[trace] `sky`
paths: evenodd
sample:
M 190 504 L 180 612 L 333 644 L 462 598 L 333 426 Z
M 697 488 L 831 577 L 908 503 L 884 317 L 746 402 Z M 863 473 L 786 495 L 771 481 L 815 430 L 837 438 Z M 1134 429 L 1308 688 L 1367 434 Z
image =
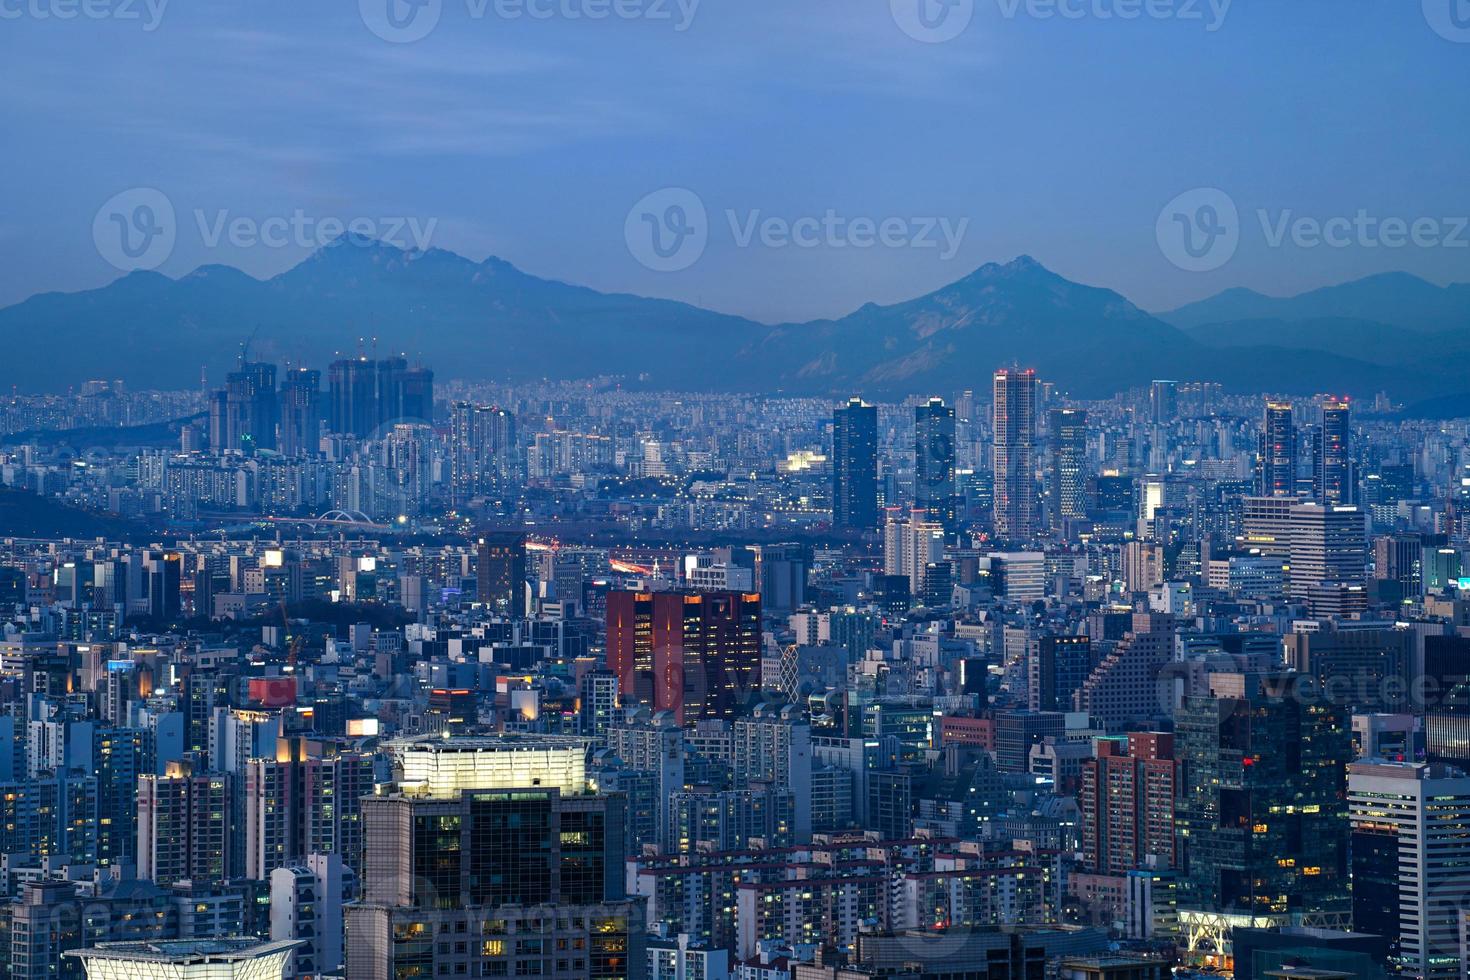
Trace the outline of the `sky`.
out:
M 249 0 L 0 0 L 0 127 L 7 136 L 0 210 L 0 305 L 43 292 L 97 288 L 139 264 L 175 277 L 220 262 L 264 278 L 296 264 L 341 223 L 402 244 L 445 248 L 478 261 L 496 255 L 537 276 L 686 301 L 771 322 L 843 315 L 865 303 L 902 301 L 958 279 L 982 264 L 1028 254 L 1067 278 L 1115 289 L 1147 310 L 1165 310 L 1237 285 L 1281 296 L 1382 271 L 1409 271 L 1441 284 L 1470 278 L 1470 0 Z

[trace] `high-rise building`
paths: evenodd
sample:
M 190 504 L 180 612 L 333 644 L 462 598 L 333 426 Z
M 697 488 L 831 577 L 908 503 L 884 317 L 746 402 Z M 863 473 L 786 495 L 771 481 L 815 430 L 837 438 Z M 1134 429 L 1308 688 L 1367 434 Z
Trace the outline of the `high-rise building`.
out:
M 1178 416 L 1179 388 L 1177 381 L 1155 380 L 1150 384 L 1150 415 L 1153 426 L 1163 426 L 1172 423 Z
M 569 739 L 500 737 L 465 739 L 432 738 L 395 744 L 402 781 L 382 785 L 362 803 L 367 849 L 361 901 L 345 908 L 346 975 L 358 980 L 392 980 L 412 976 L 536 976 L 559 980 L 641 977 L 644 968 L 642 904 L 626 901 L 624 886 L 624 798 L 590 794 L 585 778 L 585 744 Z
M 244 836 L 245 876 L 266 880 L 274 869 L 304 861 L 310 854 L 337 855 L 353 871 L 361 870 L 361 834 L 360 799 L 373 789 L 373 756 L 346 749 L 335 743 L 297 737 L 278 739 L 273 757 L 253 758 L 245 763 L 243 825 L 235 830 Z
M 1290 511 L 1290 595 L 1299 601 L 1310 601 L 1314 588 L 1330 583 L 1362 586 L 1367 574 L 1367 530 L 1365 513 L 1353 505 L 1324 505 L 1313 502 L 1292 507 Z
M 1036 378 L 1034 370 L 1001 369 L 994 374 L 993 429 L 994 523 L 997 536 L 1003 539 L 1022 541 L 1034 537 L 1035 487 L 1035 466 Z
M 1047 635 L 1036 638 L 1028 652 L 1028 707 L 1034 711 L 1072 711 L 1074 694 L 1086 681 L 1095 665 L 1090 637 L 1084 636 L 1067 636 Z
M 1051 495 L 1050 508 L 1051 522 L 1054 529 L 1060 529 L 1065 521 L 1086 519 L 1086 495 L 1089 470 L 1087 459 L 1087 414 L 1085 409 L 1065 408 L 1054 410 L 1050 416 L 1049 432 L 1052 444 L 1050 489 Z
M 1462 768 L 1470 767 L 1470 637 L 1458 635 L 1439 636 L 1428 635 L 1423 638 L 1423 660 L 1426 704 L 1424 710 L 1425 747 L 1428 760 L 1432 762 L 1446 762 Z
M 1396 591 L 1391 598 L 1397 601 L 1403 601 L 1420 596 L 1422 591 L 1422 564 L 1424 545 L 1424 537 L 1417 533 L 1399 533 L 1377 536 L 1374 540 L 1374 578 L 1381 583 L 1394 582 Z
M 641 703 L 657 711 L 672 711 L 680 724 L 708 718 L 732 718 L 759 691 L 762 642 L 760 595 L 734 592 L 634 592 L 617 590 L 607 594 L 607 666 L 617 674 L 623 704 Z
M 737 719 L 732 726 L 732 771 L 737 785 L 759 782 L 792 792 L 794 799 L 793 832 L 795 843 L 806 843 L 811 838 L 812 760 L 810 725 L 801 709 L 794 705 L 777 706 L 759 705 L 749 718 Z
M 1348 766 L 1347 786 L 1351 837 L 1353 929 L 1386 937 L 1394 950 L 1398 976 L 1449 980 L 1461 976 L 1461 916 L 1465 896 L 1470 893 L 1470 776 L 1445 766 L 1372 760 L 1354 763 Z
M 1265 407 L 1257 464 L 1257 493 L 1265 497 L 1296 497 L 1297 436 L 1291 402 L 1267 400 Z
M 932 398 L 915 408 L 915 507 L 926 511 L 947 530 L 954 530 L 957 515 L 955 472 L 955 411 L 940 398 Z
M 836 409 L 833 414 L 833 525 L 845 529 L 870 530 L 878 527 L 877 460 L 877 408 L 853 397 L 844 408 Z
M 212 394 L 210 405 L 210 441 L 213 452 L 242 451 L 248 454 L 257 449 L 275 449 L 277 444 L 276 436 L 279 408 L 276 387 L 276 365 L 266 363 L 242 362 L 237 370 L 227 374 L 225 387 Z
M 376 438 L 393 425 L 401 423 L 433 423 L 433 371 L 420 367 L 410 368 L 405 358 L 393 357 L 377 360 L 359 357 L 335 361 L 328 368 L 329 389 L 328 410 L 329 426 L 333 432 L 358 438 Z
M 285 456 L 314 455 L 319 452 L 321 428 L 321 371 L 299 368 L 287 371 L 282 379 L 279 395 L 280 412 L 279 433 L 279 450 Z
M 1096 741 L 1096 756 L 1083 762 L 1078 805 L 1081 812 L 1083 865 L 1090 874 L 1123 875 L 1142 868 L 1163 871 L 1177 867 L 1174 804 L 1180 788 L 1180 764 L 1175 758 L 1173 734 L 1132 732 L 1124 740 L 1103 738 Z
M 53 879 L 27 880 L 18 887 L 18 897 L 0 906 L 5 923 L 6 976 L 12 980 L 82 980 L 89 971 L 73 954 L 84 947 L 118 941 L 154 941 L 172 939 L 178 932 L 178 918 L 170 891 L 143 881 L 120 882 L 89 895 L 79 893 L 76 881 Z M 136 971 L 121 975 L 127 979 L 159 976 L 153 971 Z M 106 978 L 117 974 L 95 973 Z
M 1352 458 L 1350 401 L 1345 398 L 1332 398 L 1323 403 L 1322 409 L 1323 423 L 1313 431 L 1313 468 L 1314 498 L 1324 505 L 1357 504 L 1356 482 Z
M 493 532 L 481 535 L 478 542 L 477 581 L 477 594 L 480 602 L 489 606 L 499 616 L 513 618 L 524 616 L 526 608 L 527 580 L 526 535 L 518 532 Z
M 896 510 L 891 510 L 884 526 L 884 574 L 891 576 L 905 576 L 909 581 L 909 594 L 915 601 L 923 601 L 930 570 L 944 559 L 944 524 L 932 519 L 926 511 L 916 510 L 906 519 Z
M 222 773 L 195 773 L 187 762 L 170 762 L 163 775 L 143 774 L 138 780 L 138 875 L 166 886 L 185 880 L 200 883 L 224 881 L 233 872 L 229 865 L 228 815 L 230 811 L 228 778 Z
M 1153 722 L 1168 714 L 1168 704 L 1162 699 L 1158 679 L 1161 668 L 1174 658 L 1175 622 L 1171 615 L 1134 613 L 1131 628 L 1114 648 L 1102 658 L 1077 691 L 1076 709 L 1085 711 L 1114 731 L 1135 724 Z
M 1394 713 L 1408 710 L 1412 685 L 1415 636 L 1410 630 L 1338 629 L 1326 626 L 1311 632 L 1289 634 L 1283 637 L 1286 666 L 1314 679 L 1321 694 L 1354 713 Z
M 1285 925 L 1304 915 L 1319 925 L 1346 925 L 1351 910 L 1347 861 L 1346 766 L 1353 756 L 1348 711 L 1314 697 L 1309 680 L 1289 673 L 1218 673 L 1210 675 L 1211 696 L 1186 695 L 1176 713 L 1176 752 L 1185 769 L 1177 816 L 1187 870 L 1179 885 L 1180 915 L 1204 928 L 1224 915 L 1246 915 Z
M 146 551 L 142 560 L 144 594 L 147 601 L 148 616 L 163 619 L 179 615 L 181 606 L 182 555 L 176 552 Z
M 450 452 L 451 466 L 451 485 L 454 503 L 460 507 L 477 495 L 502 492 L 515 485 L 519 471 L 515 416 L 502 408 L 465 402 L 455 402 L 451 408 Z

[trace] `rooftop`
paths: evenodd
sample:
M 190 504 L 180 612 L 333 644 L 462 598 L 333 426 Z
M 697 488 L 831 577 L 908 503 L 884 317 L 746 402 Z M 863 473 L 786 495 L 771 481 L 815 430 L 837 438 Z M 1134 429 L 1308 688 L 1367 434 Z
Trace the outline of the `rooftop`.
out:
M 66 955 L 87 959 L 121 960 L 135 962 L 153 962 L 177 964 L 204 963 L 227 963 L 253 959 L 289 951 L 305 943 L 289 940 L 266 942 L 250 937 L 170 941 L 102 943 L 90 948 L 66 951 Z

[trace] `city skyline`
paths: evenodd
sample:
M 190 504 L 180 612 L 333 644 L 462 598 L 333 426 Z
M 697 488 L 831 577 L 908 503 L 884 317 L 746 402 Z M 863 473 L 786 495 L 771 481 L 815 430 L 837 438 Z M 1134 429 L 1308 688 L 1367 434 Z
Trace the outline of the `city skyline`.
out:
M 168 977 L 261 980 L 1465 980 L 1470 964 L 1470 340 L 1470 131 L 1455 108 L 1470 62 L 1470 0 L 350 0 L 328 5 L 121 0 L 0 0 L 0 120 L 13 146 L 0 239 L 0 799 L 0 980 Z

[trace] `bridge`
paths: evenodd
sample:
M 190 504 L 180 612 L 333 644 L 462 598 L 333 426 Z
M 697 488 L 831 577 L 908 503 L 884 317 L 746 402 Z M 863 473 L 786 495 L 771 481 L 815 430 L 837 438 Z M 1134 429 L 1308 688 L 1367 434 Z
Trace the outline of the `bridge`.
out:
M 335 509 L 313 518 L 268 517 L 264 519 L 269 523 L 287 525 L 304 526 L 314 529 L 329 528 L 339 528 L 361 530 L 386 531 L 392 529 L 392 525 L 374 522 L 366 515 L 359 511 Z

